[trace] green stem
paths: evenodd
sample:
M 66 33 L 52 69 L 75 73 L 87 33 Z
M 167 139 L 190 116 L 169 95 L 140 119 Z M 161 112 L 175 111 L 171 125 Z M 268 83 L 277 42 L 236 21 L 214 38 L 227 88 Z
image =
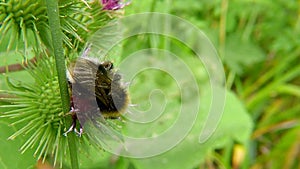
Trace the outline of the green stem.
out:
M 257 90 L 259 89 L 264 85 L 268 83 L 269 80 L 273 78 L 278 74 L 281 76 L 285 70 L 287 70 L 290 66 L 291 63 L 295 61 L 298 57 L 300 53 L 300 49 L 298 49 L 293 52 L 294 53 L 289 54 L 289 56 L 285 56 L 281 57 L 280 62 L 275 66 L 274 66 L 268 71 L 260 76 L 259 79 L 246 88 L 245 89 L 241 95 L 241 97 L 246 98 L 250 96 L 252 94 Z
M 226 39 L 226 24 L 228 8 L 228 2 L 229 4 L 228 0 L 222 0 L 221 5 L 221 10 L 220 23 L 219 38 L 220 44 L 219 46 L 220 56 L 222 60 L 225 56 Z
M 59 83 L 61 97 L 63 110 L 65 114 L 69 112 L 70 104 L 69 102 L 70 100 L 67 83 L 65 61 L 63 49 L 62 34 L 60 23 L 59 14 L 58 4 L 57 0 L 46 0 L 48 16 L 49 20 L 49 24 L 51 32 L 53 46 L 57 71 Z M 68 143 L 70 152 L 71 163 L 72 169 L 78 169 L 78 161 L 74 135 L 70 134 L 67 139 L 68 139 Z
M 298 66 L 294 68 L 280 77 L 279 79 L 275 80 L 269 84 L 265 87 L 261 89 L 260 90 L 260 91 L 255 94 L 255 97 L 251 97 L 253 98 L 249 100 L 246 105 L 248 109 L 252 109 L 257 103 L 261 102 L 264 98 L 268 97 L 273 93 L 278 93 L 278 89 L 280 90 L 283 85 L 288 85 L 287 82 L 297 77 L 299 77 L 300 73 L 300 66 Z M 293 88 L 294 91 L 297 88 Z M 291 90 L 291 88 L 288 89 Z

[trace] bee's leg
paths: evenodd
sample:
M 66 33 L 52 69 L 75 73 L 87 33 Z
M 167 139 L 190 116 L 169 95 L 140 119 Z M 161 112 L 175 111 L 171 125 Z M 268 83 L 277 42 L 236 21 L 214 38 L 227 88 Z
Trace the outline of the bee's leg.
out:
M 71 111 L 70 112 L 72 115 L 72 122 L 71 127 L 62 135 L 67 136 L 68 133 L 72 131 L 73 131 L 78 134 L 77 129 L 76 131 L 77 117 L 75 112 L 76 110 L 72 107 L 71 106 Z M 80 135 L 81 137 L 81 134 Z
M 79 137 L 81 137 L 81 136 L 83 132 L 83 128 L 81 124 L 80 123 L 80 127 L 78 132 L 76 128 L 74 130 Z
M 77 118 L 74 118 L 72 114 L 72 123 L 70 127 L 70 128 L 62 135 L 67 136 L 68 133 L 72 131 L 75 131 L 76 133 L 76 122 Z
M 73 120 L 72 125 L 74 125 L 73 128 L 74 131 L 80 138 L 83 132 L 83 128 L 81 124 L 80 123 L 79 121 L 79 126 L 80 124 L 79 132 L 76 128 L 76 124 L 78 123 L 76 123 L 78 119 L 75 113 L 73 114 L 72 117 Z M 75 112 L 75 110 L 73 111 Z

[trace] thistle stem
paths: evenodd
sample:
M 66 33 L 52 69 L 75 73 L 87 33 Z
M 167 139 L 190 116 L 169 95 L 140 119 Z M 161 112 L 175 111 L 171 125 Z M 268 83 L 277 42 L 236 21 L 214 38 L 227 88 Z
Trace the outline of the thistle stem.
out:
M 55 60 L 58 77 L 60 90 L 61 97 L 63 110 L 65 114 L 69 112 L 70 104 L 70 99 L 68 91 L 67 81 L 66 74 L 65 61 L 63 49 L 62 34 L 60 23 L 59 14 L 58 4 L 57 0 L 46 0 L 47 10 L 49 22 L 50 29 L 52 38 L 52 42 L 54 51 Z M 73 134 L 70 134 L 67 138 L 69 147 L 70 157 L 72 169 L 77 169 L 79 168 L 78 164 L 77 151 L 75 143 L 75 139 Z

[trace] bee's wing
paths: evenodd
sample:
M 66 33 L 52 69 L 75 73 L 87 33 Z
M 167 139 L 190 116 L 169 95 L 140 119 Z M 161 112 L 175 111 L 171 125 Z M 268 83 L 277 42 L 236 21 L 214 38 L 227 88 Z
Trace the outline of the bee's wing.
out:
M 121 48 L 120 45 L 118 45 L 122 38 L 122 32 L 120 24 L 116 21 L 113 21 L 108 24 L 104 26 L 93 34 L 88 40 L 84 49 L 81 55 L 81 57 L 85 57 L 94 58 L 98 60 L 99 61 L 109 60 L 114 61 L 119 58 Z
M 110 140 L 120 140 L 121 136 L 117 130 L 113 123 L 109 123 L 106 119 L 104 119 L 97 104 L 96 99 L 97 96 L 95 88 L 97 81 L 106 81 L 103 78 L 95 77 L 96 76 L 99 64 L 96 63 L 86 58 L 79 58 L 77 61 L 73 71 L 73 78 L 74 82 L 72 84 L 72 92 L 73 102 L 77 117 L 87 134 L 97 142 L 95 143 L 103 145 L 106 142 Z
M 96 78 L 97 73 L 100 63 L 107 60 L 111 61 L 115 60 L 114 56 L 112 52 L 117 43 L 121 40 L 121 33 L 119 25 L 117 22 L 111 22 L 111 23 L 103 27 L 90 37 L 81 55 L 77 60 L 74 66 L 72 75 L 73 79 L 72 88 L 72 94 L 74 105 L 75 110 L 80 110 L 76 112 L 77 117 L 85 132 L 96 144 L 102 146 L 109 145 L 113 142 L 118 143 L 122 142 L 122 137 L 121 133 L 117 130 L 115 126 L 102 116 L 96 100 L 97 95 L 96 94 L 95 86 L 103 83 L 107 78 Z
M 95 62 L 85 58 L 78 58 L 73 69 L 73 80 L 75 84 L 84 88 L 86 89 L 84 90 L 89 90 L 90 92 L 95 93 L 95 85 L 96 73 L 98 69 L 98 63 L 95 63 Z
M 77 116 L 79 120 L 82 125 L 91 118 L 95 118 L 101 115 L 98 109 L 97 104 L 95 101 L 95 76 L 97 69 L 97 63 L 95 63 L 85 58 L 78 58 L 75 64 L 72 73 L 73 71 L 72 80 L 72 95 L 73 105 L 76 111 Z

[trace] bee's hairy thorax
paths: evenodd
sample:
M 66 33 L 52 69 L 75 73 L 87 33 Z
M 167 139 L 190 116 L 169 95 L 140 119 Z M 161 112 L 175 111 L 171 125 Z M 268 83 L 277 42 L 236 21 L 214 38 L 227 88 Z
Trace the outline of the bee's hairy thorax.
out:
M 128 105 L 129 99 L 128 93 L 126 87 L 122 81 L 122 77 L 114 68 L 112 62 L 106 61 L 99 63 L 93 61 L 85 58 L 79 58 L 77 61 L 72 74 L 72 82 L 70 83 L 72 88 L 72 94 L 71 101 L 76 111 L 76 115 L 84 118 L 80 118 L 82 119 L 92 118 L 89 116 L 97 116 L 101 115 L 105 118 L 115 119 L 120 117 L 122 113 L 126 111 Z
M 106 118 L 112 118 L 112 119 L 120 117 L 121 113 L 123 113 L 125 110 L 128 103 L 128 95 L 125 87 L 122 82 L 122 78 L 120 74 L 114 71 L 112 62 L 107 61 L 100 64 L 99 64 L 95 80 L 95 92 L 97 104 L 99 108 L 102 115 Z

